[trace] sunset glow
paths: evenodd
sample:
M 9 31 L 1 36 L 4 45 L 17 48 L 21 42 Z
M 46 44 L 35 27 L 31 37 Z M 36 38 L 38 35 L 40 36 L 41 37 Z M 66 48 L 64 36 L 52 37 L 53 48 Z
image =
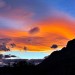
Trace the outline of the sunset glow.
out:
M 4 2 L 4 4 L 2 5 L 0 5 L 0 44 L 5 43 L 6 43 L 7 47 L 11 49 L 11 51 L 24 51 L 24 47 L 29 51 L 33 52 L 37 51 L 38 52 L 42 51 L 41 52 L 45 51 L 47 53 L 50 49 L 51 51 L 54 50 L 50 47 L 54 44 L 55 44 L 59 47 L 57 48 L 61 48 L 65 46 L 66 46 L 67 41 L 71 39 L 75 38 L 75 15 L 73 9 L 74 11 L 74 8 L 70 9 L 68 8 L 70 7 L 66 6 L 67 4 L 69 3 L 65 1 L 66 5 L 64 5 L 64 2 L 62 1 L 56 0 L 58 1 L 52 0 L 54 1 L 50 0 L 46 1 L 47 0 L 35 0 L 37 1 L 33 0 L 16 0 L 16 3 L 15 0 L 0 0 L 0 2 Z M 15 44 L 15 47 L 13 48 L 11 48 L 10 44 L 13 43 Z M 69 4 L 70 6 L 74 7 L 75 5 L 75 4 L 72 3 L 72 5 Z M 8 42 L 5 40 L 10 39 Z M 6 39 L 2 41 L 1 39 Z

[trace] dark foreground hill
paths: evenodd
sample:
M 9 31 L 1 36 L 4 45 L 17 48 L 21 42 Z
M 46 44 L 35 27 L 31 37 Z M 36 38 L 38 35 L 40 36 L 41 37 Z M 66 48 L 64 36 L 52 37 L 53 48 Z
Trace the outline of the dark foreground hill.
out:
M 39 73 L 40 71 L 43 75 L 43 73 L 46 75 L 75 75 L 75 39 L 72 40 L 67 43 L 67 46 L 63 48 L 59 51 L 55 51 L 49 56 L 47 56 L 49 57 L 45 59 L 42 63 L 38 65 Z
M 2 68 L 0 68 L 0 75 L 2 74 L 3 75 L 19 75 L 17 74 L 24 75 L 75 75 L 75 39 L 72 40 L 68 42 L 66 47 L 62 48 L 60 51 L 56 51 L 54 52 L 44 60 L 43 61 L 43 62 L 36 66 L 32 65 L 33 64 L 29 64 L 25 61 L 22 61 L 16 64 L 15 63 L 13 68 L 10 67 L 10 66 Z

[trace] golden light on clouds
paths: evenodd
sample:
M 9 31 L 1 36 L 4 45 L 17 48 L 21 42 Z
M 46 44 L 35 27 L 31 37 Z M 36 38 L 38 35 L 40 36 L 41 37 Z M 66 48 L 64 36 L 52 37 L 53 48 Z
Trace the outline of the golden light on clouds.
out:
M 73 39 L 75 36 L 74 30 L 75 26 L 73 28 L 73 26 L 75 23 L 71 21 L 66 18 L 60 17 L 61 18 L 56 17 L 58 18 L 50 18 L 43 20 L 37 21 L 39 22 L 35 22 L 27 29 L 29 30 L 25 31 L 24 32 L 25 24 L 23 30 L 22 29 L 20 30 L 14 30 L 16 29 L 10 30 L 0 30 L 1 35 L 2 34 L 5 34 L 5 38 L 7 35 L 7 37 L 12 39 L 12 43 L 13 41 L 16 45 L 17 46 L 13 49 L 16 50 L 23 50 L 24 47 L 28 47 L 26 48 L 30 51 L 43 51 L 52 50 L 50 47 L 54 44 L 58 45 L 58 48 L 61 48 L 65 46 L 68 40 Z

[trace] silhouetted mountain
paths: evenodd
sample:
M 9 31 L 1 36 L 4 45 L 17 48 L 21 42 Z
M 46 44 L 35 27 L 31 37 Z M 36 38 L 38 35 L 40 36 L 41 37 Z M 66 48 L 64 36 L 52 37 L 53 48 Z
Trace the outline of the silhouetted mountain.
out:
M 72 40 L 68 42 L 66 47 L 63 48 L 59 51 L 55 51 L 49 56 L 40 64 L 37 66 L 38 71 L 39 70 L 38 74 L 40 72 L 45 74 L 46 75 L 75 75 L 75 39 Z
M 35 75 L 75 75 L 75 39 L 72 39 L 74 40 L 69 41 L 66 46 L 67 47 L 65 47 L 58 51 L 54 51 L 52 54 L 47 57 L 45 57 L 47 58 L 42 61 L 44 62 L 42 62 L 38 65 L 37 66 L 30 64 L 25 61 L 21 61 L 13 65 L 15 67 L 11 68 L 10 66 L 6 67 L 3 69 L 1 68 L 0 72 L 1 71 L 0 73 L 5 72 L 2 74 L 4 75 L 8 74 L 9 75 L 17 75 L 19 73 L 20 74 Z M 3 74 L 5 73 L 7 74 Z

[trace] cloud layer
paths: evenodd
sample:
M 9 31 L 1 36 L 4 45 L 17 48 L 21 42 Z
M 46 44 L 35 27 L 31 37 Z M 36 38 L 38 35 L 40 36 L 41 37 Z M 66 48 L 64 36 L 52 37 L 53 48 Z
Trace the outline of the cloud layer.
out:
M 65 46 L 66 42 L 69 40 L 74 38 L 75 36 L 75 19 L 74 19 L 72 14 L 69 14 L 64 8 L 64 12 L 62 8 L 65 7 L 61 5 L 59 9 L 58 7 L 58 6 L 61 2 L 62 1 L 57 1 L 57 5 L 56 3 L 50 0 L 46 1 L 47 0 L 35 0 L 37 1 L 33 0 L 15 0 L 17 1 L 13 0 L 0 0 L 0 39 L 10 38 L 11 39 L 9 44 L 8 47 L 10 44 L 11 43 L 16 45 L 15 48 L 10 48 L 13 50 L 23 50 L 25 46 L 26 47 L 30 50 L 28 51 L 46 51 L 51 49 L 50 47 L 54 44 L 58 45 L 58 48 L 60 48 L 64 46 Z M 59 10 L 61 7 L 61 11 Z M 70 10 L 69 8 L 68 12 Z M 4 40 L 3 40 L 4 42 L 6 41 Z M 62 3 L 63 5 L 63 0 Z M 2 44 L 2 39 L 1 42 Z M 55 3 L 55 5 L 53 4 Z M 57 7 L 58 9 L 56 9 Z M 67 2 L 66 3 L 67 5 Z

